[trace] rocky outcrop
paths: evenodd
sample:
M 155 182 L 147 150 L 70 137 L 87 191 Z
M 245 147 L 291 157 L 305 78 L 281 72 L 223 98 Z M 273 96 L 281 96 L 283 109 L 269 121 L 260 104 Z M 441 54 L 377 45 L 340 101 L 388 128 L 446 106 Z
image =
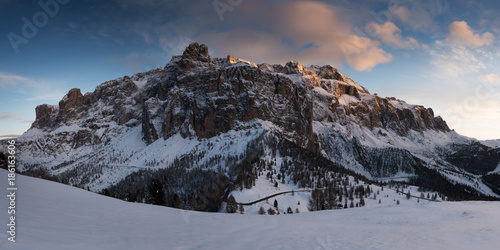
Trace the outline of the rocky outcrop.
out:
M 171 84 L 164 84 L 166 93 L 163 117 L 158 120 L 163 123 L 163 137 L 166 138 L 180 131 L 183 136 L 195 136 L 201 138 L 209 138 L 218 134 L 226 132 L 232 128 L 237 121 L 244 122 L 257 118 L 263 120 L 270 121 L 283 128 L 285 132 L 296 133 L 299 144 L 308 143 L 312 138 L 312 100 L 308 93 L 310 86 L 299 86 L 286 77 L 263 71 L 250 65 L 235 67 L 230 67 L 236 60 L 229 56 L 225 61 L 226 67 L 218 67 L 200 72 L 194 78 L 191 71 L 178 70 L 176 79 L 172 79 Z M 204 61 L 187 63 L 183 59 L 179 61 L 172 61 L 167 67 L 177 65 L 181 69 L 184 64 L 196 65 Z M 207 57 L 195 55 L 191 58 L 205 58 Z M 191 48 L 190 51 L 198 51 Z
M 74 88 L 69 91 L 66 95 L 59 103 L 59 111 L 58 118 L 63 121 L 74 120 L 81 118 L 83 116 L 85 109 L 86 100 L 78 88 Z
M 41 129 L 52 128 L 56 125 L 55 122 L 56 121 L 59 108 L 58 106 L 44 104 L 36 107 L 35 111 L 36 113 L 36 119 L 32 125 L 31 128 L 36 128 Z

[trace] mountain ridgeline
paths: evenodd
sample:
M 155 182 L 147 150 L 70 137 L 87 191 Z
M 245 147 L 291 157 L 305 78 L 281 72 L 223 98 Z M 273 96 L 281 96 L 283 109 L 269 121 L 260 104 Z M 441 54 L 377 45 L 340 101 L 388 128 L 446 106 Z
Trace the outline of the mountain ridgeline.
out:
M 471 198 L 500 198 L 498 175 L 500 168 L 500 149 L 492 148 L 452 131 L 441 117 L 435 115 L 432 109 L 410 104 L 395 98 L 383 98 L 369 91 L 330 65 L 305 67 L 294 60 L 283 65 L 257 64 L 230 56 L 223 58 L 211 58 L 207 46 L 191 43 L 181 56 L 174 56 L 165 67 L 108 81 L 97 87 L 94 92 L 82 94 L 79 89 L 73 89 L 55 106 L 41 105 L 36 108 L 36 120 L 28 131 L 19 138 L 21 169 L 32 175 L 48 175 L 60 181 L 125 199 L 142 202 L 147 200 L 148 186 L 152 179 L 162 182 L 168 205 L 206 211 L 216 211 L 227 193 L 237 188 L 252 188 L 259 177 L 305 187 L 316 187 L 330 183 L 343 176 L 354 176 L 371 181 L 383 181 L 400 179 L 436 190 L 456 199 Z

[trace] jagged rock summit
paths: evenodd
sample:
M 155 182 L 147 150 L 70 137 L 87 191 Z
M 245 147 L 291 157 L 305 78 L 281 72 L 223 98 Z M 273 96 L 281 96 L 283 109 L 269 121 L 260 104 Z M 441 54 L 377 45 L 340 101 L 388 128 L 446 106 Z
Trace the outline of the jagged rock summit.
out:
M 93 92 L 82 95 L 79 89 L 71 89 L 57 107 L 45 105 L 37 106 L 37 115 L 32 127 L 47 131 L 66 125 L 76 124 L 84 128 L 101 128 L 100 124 L 114 122 L 120 126 L 134 119 L 131 125 L 138 125 L 136 121 L 141 121 L 143 139 L 149 144 L 160 138 L 166 139 L 179 132 L 185 137 L 209 138 L 231 129 L 236 121 L 245 122 L 254 119 L 270 121 L 288 132 L 297 134 L 295 139 L 303 145 L 313 142 L 313 121 L 337 122 L 344 126 L 351 121 L 370 129 L 379 127 L 392 129 L 405 136 L 410 130 L 421 131 L 430 129 L 446 132 L 450 130 L 440 117 L 434 117 L 433 111 L 417 105 L 409 105 L 393 98 L 384 98 L 372 95 L 364 88 L 329 65 L 305 67 L 296 61 L 289 61 L 285 66 L 264 64 L 259 65 L 231 56 L 223 59 L 210 57 L 207 46 L 193 43 L 187 47 L 182 56 L 175 56 L 165 68 L 136 74 L 132 78 L 126 77 L 104 83 Z M 140 91 L 136 83 L 146 81 L 146 85 Z
M 492 174 L 500 163 L 500 153 L 474 140 L 461 136 L 450 130 L 445 121 L 430 109 L 419 105 L 411 105 L 395 98 L 383 98 L 369 91 L 330 65 L 306 67 L 294 60 L 283 65 L 258 64 L 231 56 L 224 58 L 211 58 L 207 46 L 192 42 L 180 56 L 174 56 L 166 66 L 105 82 L 97 87 L 94 92 L 82 94 L 79 89 L 71 89 L 57 106 L 41 105 L 36 108 L 36 119 L 32 126 L 19 140 L 23 148 L 22 163 L 25 170 L 42 167 L 71 183 L 101 190 L 135 172 L 152 166 L 166 168 L 188 159 L 192 168 L 211 169 L 227 169 L 230 178 L 231 168 L 249 159 L 249 148 L 259 146 L 275 152 L 282 141 L 314 156 L 373 180 L 398 177 L 408 178 L 429 177 L 431 172 L 452 183 L 470 187 L 470 192 L 496 196 L 493 186 L 481 177 Z M 470 156 L 470 160 L 459 160 L 458 152 Z M 471 172 L 478 175 L 472 179 Z

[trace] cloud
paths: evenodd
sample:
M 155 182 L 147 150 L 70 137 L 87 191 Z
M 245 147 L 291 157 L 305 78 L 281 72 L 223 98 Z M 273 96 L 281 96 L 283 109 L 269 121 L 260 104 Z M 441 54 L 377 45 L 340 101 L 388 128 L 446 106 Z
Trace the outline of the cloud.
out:
M 369 27 L 374 31 L 373 34 L 380 39 L 386 44 L 396 48 L 413 50 L 419 48 L 420 46 L 417 40 L 412 37 L 405 38 L 401 34 L 401 30 L 393 22 L 387 22 L 383 24 L 371 23 Z
M 21 115 L 16 113 L 10 112 L 0 112 L 0 120 L 13 120 L 22 123 L 31 123 L 34 121 L 32 120 L 27 120 L 21 117 Z
M 432 33 L 438 30 L 439 26 L 435 20 L 434 22 L 434 17 L 441 15 L 446 8 L 446 2 L 442 1 L 437 1 L 434 0 L 430 1 L 413 1 L 409 3 L 410 5 L 408 8 L 400 5 L 392 6 L 388 11 L 407 25 L 412 29 L 424 33 Z
M 409 9 L 403 6 L 393 6 L 389 11 L 402 21 L 404 22 L 408 21 L 409 18 L 411 13 L 410 13 Z
M 481 52 L 456 43 L 450 43 L 446 41 L 440 40 L 434 42 L 429 50 L 431 62 L 433 66 L 433 77 L 439 78 L 447 81 L 454 80 L 456 83 L 464 81 L 463 77 L 467 75 L 478 73 L 478 72 L 487 68 L 484 63 L 490 55 Z
M 486 32 L 481 35 L 474 32 L 468 24 L 464 21 L 455 21 L 449 25 L 450 34 L 448 37 L 449 40 L 456 43 L 472 47 L 479 47 L 489 45 L 493 42 L 494 38 L 493 34 L 489 32 Z
M 0 72 L 0 89 L 28 96 L 25 100 L 28 101 L 53 100 L 60 100 L 64 96 L 65 92 L 61 91 L 60 87 L 66 84 L 57 81 L 49 80 L 44 80 L 34 79 L 27 77 L 9 73 Z M 58 86 L 59 88 L 53 87 Z
M 78 22 L 80 29 L 98 37 L 117 37 L 116 34 L 124 34 L 116 43 L 135 40 L 146 45 L 149 50 L 166 56 L 161 60 L 167 61 L 173 55 L 181 54 L 187 45 L 194 41 L 207 44 L 213 57 L 224 57 L 229 54 L 257 62 L 282 63 L 291 60 L 297 60 L 304 64 L 332 64 L 339 67 L 346 63 L 358 69 L 370 70 L 381 62 L 390 61 L 391 56 L 380 48 L 381 44 L 373 43 L 364 47 L 367 51 L 360 51 L 356 55 L 356 60 L 346 58 L 340 46 L 341 42 L 348 43 L 351 36 L 355 34 L 352 29 L 354 20 L 349 19 L 342 6 L 336 7 L 318 0 L 283 0 L 269 1 L 265 0 L 245 1 L 221 1 L 233 6 L 221 13 L 214 6 L 212 1 L 201 1 L 194 4 L 179 0 L 149 0 L 143 1 L 123 0 L 125 1 L 113 0 L 111 4 L 114 9 L 111 20 L 104 25 L 95 21 L 108 14 L 109 10 L 103 7 L 92 11 L 90 15 L 96 16 L 85 22 Z M 132 60 L 124 66 L 130 68 L 137 68 L 139 60 Z M 364 65 L 371 65 L 370 67 L 351 64 L 360 61 L 365 61 Z M 220 14 L 224 17 L 221 21 Z
M 16 138 L 22 135 L 14 134 L 8 134 L 6 135 L 0 135 L 0 139 L 4 140 L 2 139 L 5 139 Z
M 111 56 L 108 60 L 110 62 L 122 64 L 129 72 L 133 72 L 146 71 L 150 70 L 160 64 L 165 63 L 163 60 L 165 59 L 164 53 L 139 53 L 133 52 L 128 54 L 124 57 L 115 56 Z
M 58 91 L 57 92 L 45 95 L 44 94 L 40 95 L 38 95 L 28 98 L 24 99 L 27 101 L 47 101 L 49 100 L 54 101 L 58 101 L 60 100 L 64 97 L 65 93 Z
M 0 88 L 6 89 L 10 87 L 15 86 L 21 85 L 24 87 L 33 87 L 38 85 L 35 81 L 26 77 L 21 76 L 13 74 L 0 72 Z
M 489 74 L 481 76 L 481 80 L 485 81 L 483 82 L 492 83 L 500 83 L 500 76 L 497 75 L 492 73 L 490 74 Z
M 185 49 L 190 43 L 194 41 L 190 36 L 175 32 L 169 33 L 171 32 L 167 32 L 163 33 L 160 33 L 158 39 L 160 46 L 163 51 L 171 53 L 174 55 L 178 55 L 182 54 Z
M 348 64 L 356 70 L 361 71 L 369 71 L 378 64 L 386 63 L 392 60 L 392 55 L 379 48 L 380 44 L 378 41 L 374 41 L 370 39 L 353 35 L 341 43 L 341 47 L 342 47 Z
M 216 56 L 222 57 L 229 54 L 258 62 L 283 63 L 289 60 L 297 60 L 304 64 L 333 64 L 338 66 L 345 62 L 357 70 L 370 70 L 378 64 L 391 61 L 392 56 L 380 48 L 380 43 L 368 38 L 361 38 L 355 35 L 350 24 L 335 7 L 324 3 L 313 1 L 302 1 L 280 2 L 267 6 L 263 0 L 250 3 L 245 2 L 239 7 L 237 19 L 224 18 L 223 31 L 212 30 L 203 32 L 199 37 L 201 41 L 205 43 L 214 51 Z
M 13 114 L 15 113 L 9 112 L 0 112 L 0 120 L 10 119 L 15 117 L 18 115 Z

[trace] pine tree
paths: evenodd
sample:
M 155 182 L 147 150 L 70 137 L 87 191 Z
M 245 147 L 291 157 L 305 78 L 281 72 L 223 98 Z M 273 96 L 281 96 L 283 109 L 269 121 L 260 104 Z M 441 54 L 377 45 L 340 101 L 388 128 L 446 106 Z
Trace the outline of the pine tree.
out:
M 314 211 L 323 210 L 324 208 L 325 199 L 324 194 L 321 190 L 317 189 L 314 189 L 311 194 L 311 196 L 308 203 L 308 208 L 310 211 Z
M 183 209 L 184 207 L 184 205 L 182 201 L 178 195 L 176 194 L 174 194 L 174 208 Z
M 109 190 L 108 189 L 104 189 L 103 194 L 103 195 L 108 196 L 110 196 Z
M 226 206 L 226 211 L 229 213 L 235 213 L 237 210 L 237 206 L 236 201 L 233 195 L 230 195 L 228 198 L 228 200 Z
M 276 199 L 274 201 L 274 207 L 277 208 L 278 208 L 278 203 Z
M 411 198 L 411 195 L 409 190 L 407 194 L 406 193 L 406 198 L 409 199 Z
M 398 199 L 396 203 L 398 205 L 400 205 L 400 201 Z
M 268 210 L 268 214 L 271 215 L 275 215 L 276 213 L 276 212 L 271 206 Z
M 264 208 L 262 207 L 261 206 L 258 213 L 261 215 L 267 214 L 266 213 L 266 212 Z
M 164 206 L 166 205 L 166 201 L 165 194 L 163 186 L 160 181 L 160 180 L 156 179 L 152 179 L 149 184 L 148 187 L 148 192 L 146 198 L 146 203 L 156 205 L 160 205 Z

